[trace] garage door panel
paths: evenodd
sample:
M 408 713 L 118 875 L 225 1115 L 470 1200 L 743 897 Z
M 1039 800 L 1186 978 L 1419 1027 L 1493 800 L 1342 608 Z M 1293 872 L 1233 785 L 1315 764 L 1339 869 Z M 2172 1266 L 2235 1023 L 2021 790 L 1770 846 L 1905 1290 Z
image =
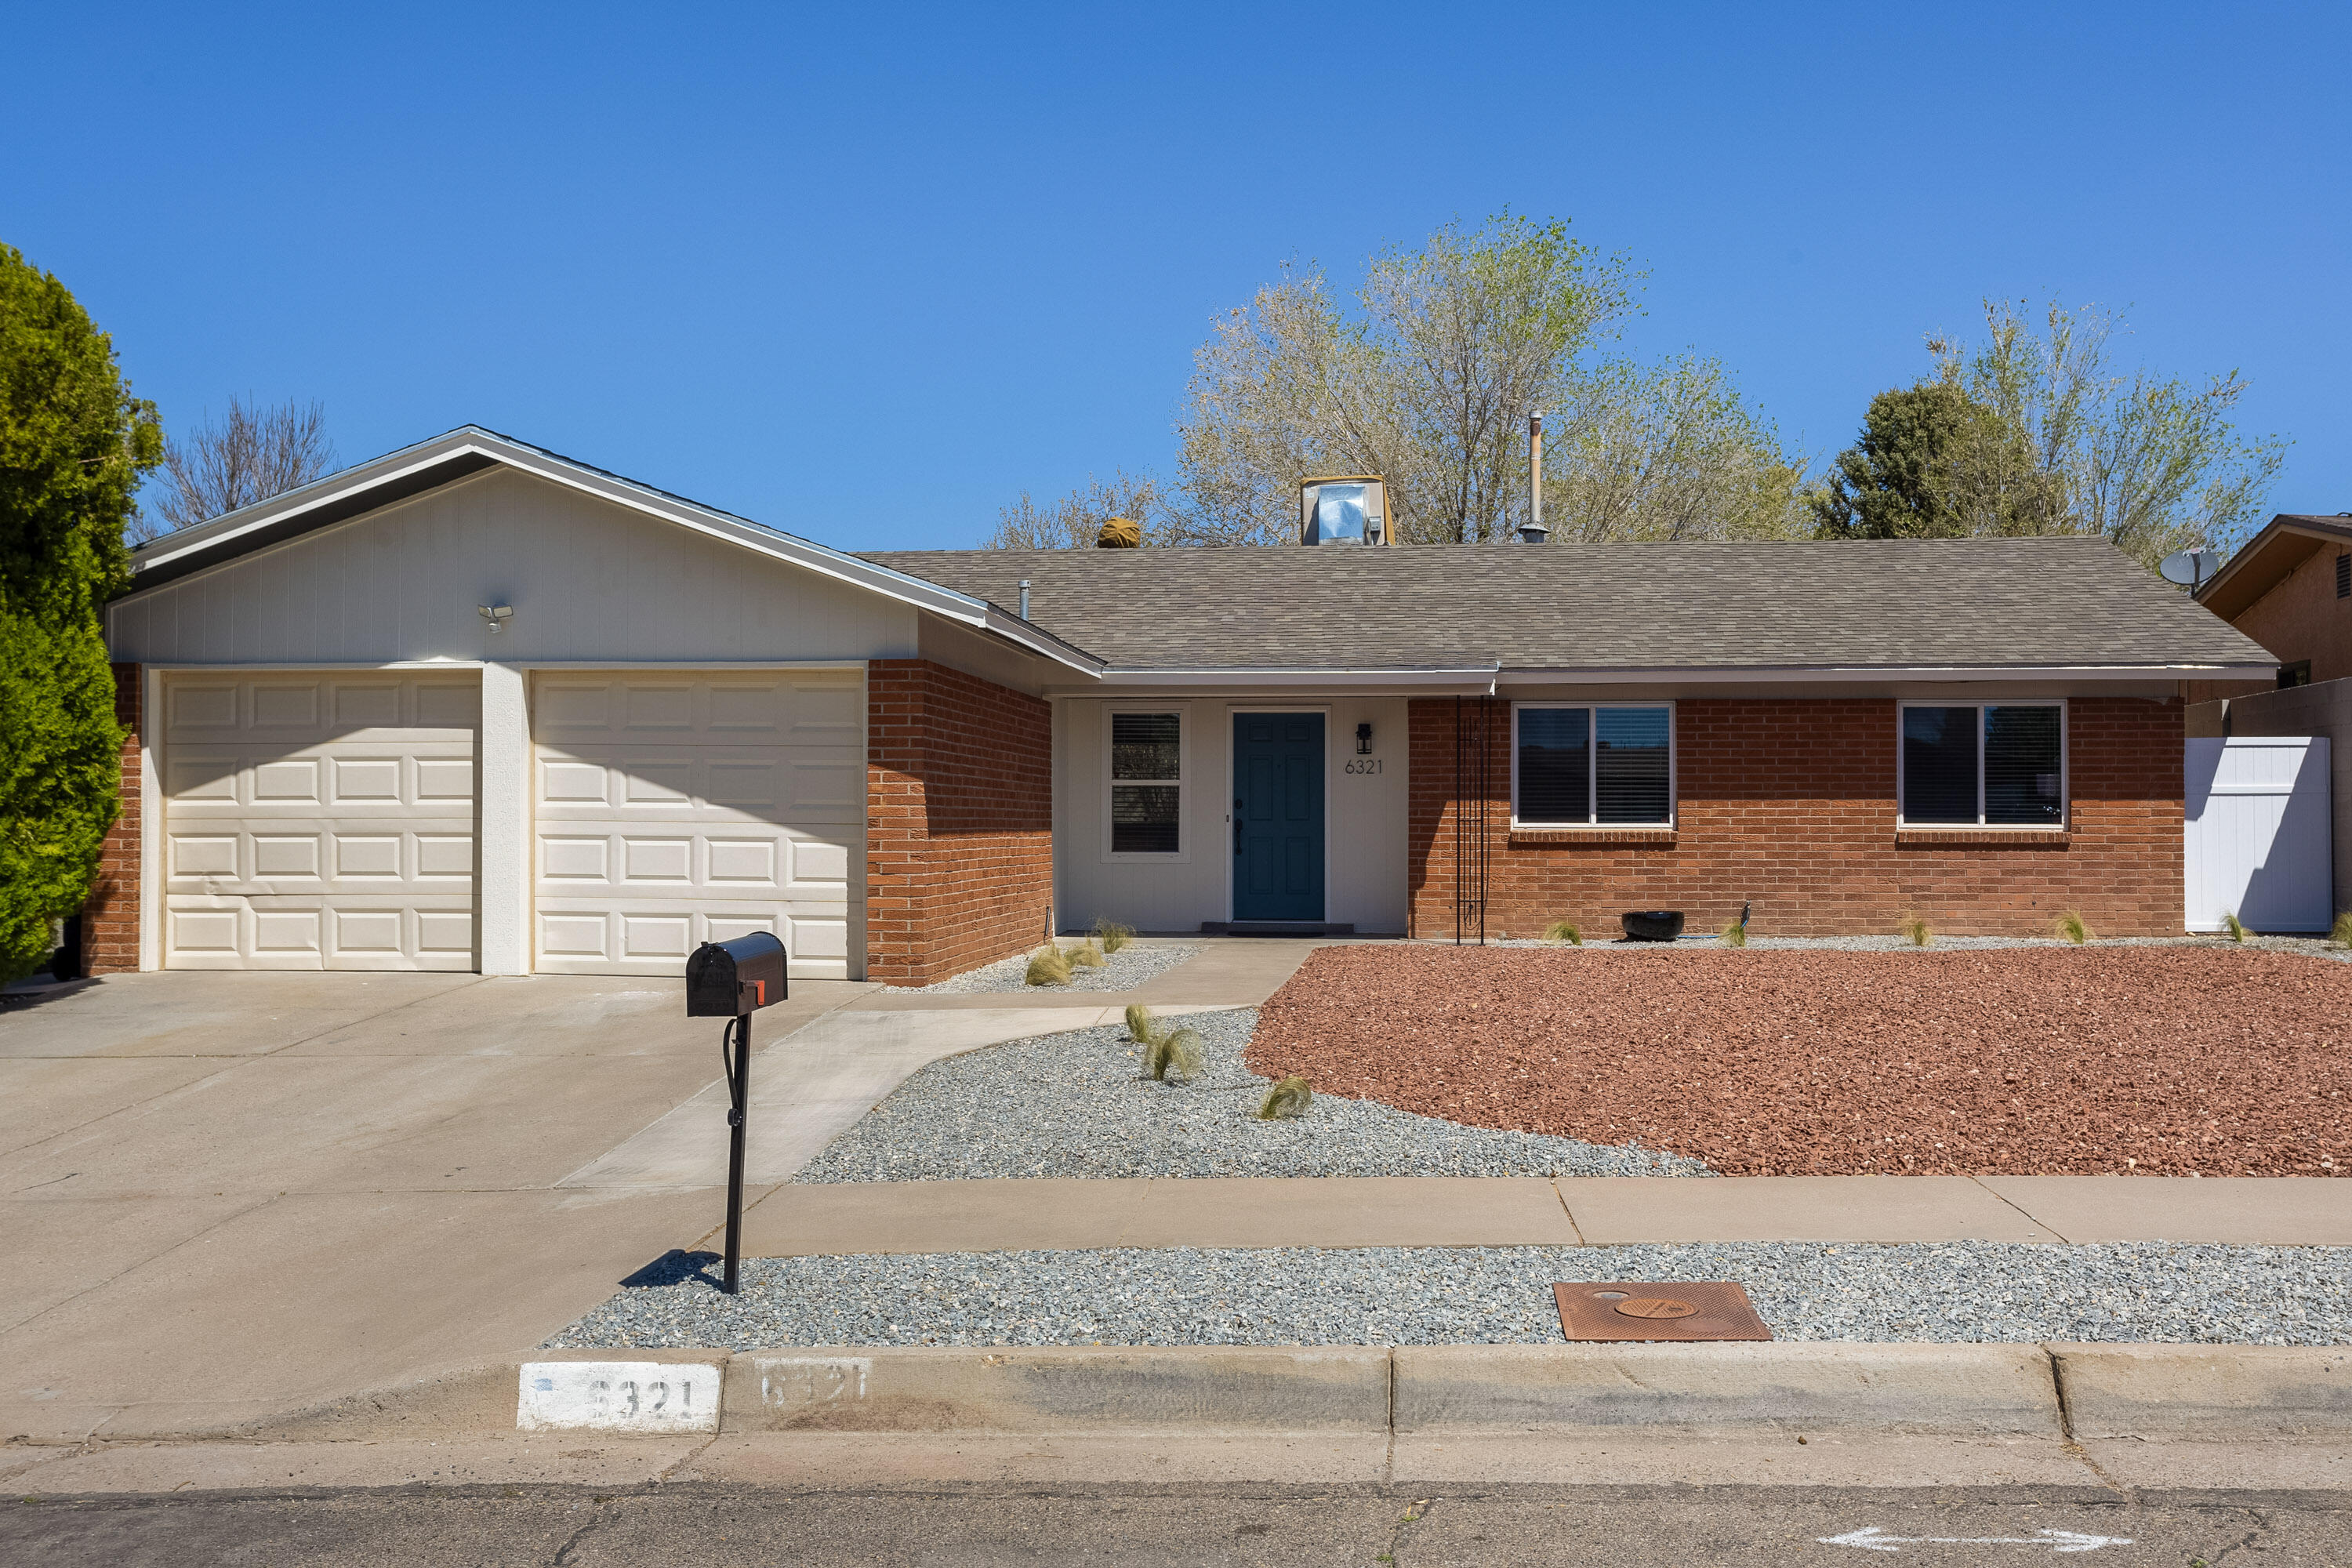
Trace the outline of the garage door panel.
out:
M 538 758 L 538 815 L 542 821 L 567 822 L 635 816 L 669 822 L 755 822 L 767 824 L 864 823 L 865 763 L 855 748 L 775 747 L 763 752 L 743 748 L 680 749 L 665 754 L 636 748 L 583 745 L 564 750 L 543 748 Z
M 474 788 L 478 679 L 276 674 L 239 679 L 172 677 L 166 681 L 163 768 L 165 794 L 164 958 L 167 967 L 471 969 L 475 946 Z
M 542 675 L 534 685 L 537 967 L 551 973 L 677 973 L 697 944 L 765 929 L 786 941 L 793 975 L 845 978 L 853 961 L 851 907 L 862 895 L 865 792 L 863 682 L 854 672 L 667 672 Z
M 704 941 L 727 941 L 754 931 L 768 931 L 782 938 L 792 957 L 789 973 L 796 978 L 848 978 L 850 924 L 845 908 L 794 914 L 793 907 L 776 902 L 720 903 L 633 900 L 571 908 L 560 900 L 543 900 L 538 911 L 538 970 L 556 973 L 674 973 L 682 970 L 685 958 Z

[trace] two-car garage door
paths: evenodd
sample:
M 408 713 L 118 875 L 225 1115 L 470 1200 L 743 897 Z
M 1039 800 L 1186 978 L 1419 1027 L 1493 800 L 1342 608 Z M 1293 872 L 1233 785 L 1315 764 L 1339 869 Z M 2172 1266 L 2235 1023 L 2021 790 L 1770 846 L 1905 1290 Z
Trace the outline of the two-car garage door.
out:
M 696 943 L 764 928 L 784 938 L 795 976 L 847 977 L 862 961 L 865 787 L 862 674 L 837 671 L 541 672 L 533 682 L 530 772 L 533 963 L 541 972 L 676 975 Z M 168 675 L 163 694 L 163 962 L 173 968 L 476 969 L 478 674 L 410 674 L 374 672 Z

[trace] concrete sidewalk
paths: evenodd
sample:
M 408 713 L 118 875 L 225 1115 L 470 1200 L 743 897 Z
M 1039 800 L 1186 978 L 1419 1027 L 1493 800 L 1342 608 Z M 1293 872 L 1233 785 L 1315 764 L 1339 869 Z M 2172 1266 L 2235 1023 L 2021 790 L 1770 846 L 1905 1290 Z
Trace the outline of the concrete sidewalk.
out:
M 992 1180 L 777 1186 L 746 1215 L 745 1250 L 755 1257 L 1178 1247 L 1223 1247 L 1560 1246 L 1734 1241 L 2089 1243 L 2152 1240 L 2235 1244 L 2352 1246 L 2352 1181 L 2294 1178 L 1861 1176 L 1736 1178 L 1324 1178 Z

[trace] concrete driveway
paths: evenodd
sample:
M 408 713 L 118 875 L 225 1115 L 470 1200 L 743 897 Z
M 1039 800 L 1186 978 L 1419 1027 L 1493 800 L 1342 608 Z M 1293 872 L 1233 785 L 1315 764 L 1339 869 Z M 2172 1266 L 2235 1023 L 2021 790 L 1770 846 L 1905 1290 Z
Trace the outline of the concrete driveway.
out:
M 162 973 L 122 976 L 0 1001 L 0 1435 L 50 1439 L 211 1430 L 520 1351 L 610 1295 L 619 1279 L 720 1223 L 722 1194 L 706 1190 L 558 1189 L 557 1183 L 656 1121 L 719 1076 L 719 1022 L 684 1018 L 681 984 L 665 980 L 406 974 Z M 792 1001 L 761 1016 L 765 1043 L 873 988 L 845 982 L 795 982 Z

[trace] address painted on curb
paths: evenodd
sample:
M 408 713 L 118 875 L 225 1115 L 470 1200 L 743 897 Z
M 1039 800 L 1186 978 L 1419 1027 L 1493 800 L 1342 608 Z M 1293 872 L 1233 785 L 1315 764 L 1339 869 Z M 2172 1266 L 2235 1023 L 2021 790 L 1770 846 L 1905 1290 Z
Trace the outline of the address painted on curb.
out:
M 522 1430 L 579 1429 L 642 1434 L 715 1432 L 719 1422 L 721 1368 L 710 1363 L 631 1362 L 545 1362 L 522 1364 L 517 1425 Z

